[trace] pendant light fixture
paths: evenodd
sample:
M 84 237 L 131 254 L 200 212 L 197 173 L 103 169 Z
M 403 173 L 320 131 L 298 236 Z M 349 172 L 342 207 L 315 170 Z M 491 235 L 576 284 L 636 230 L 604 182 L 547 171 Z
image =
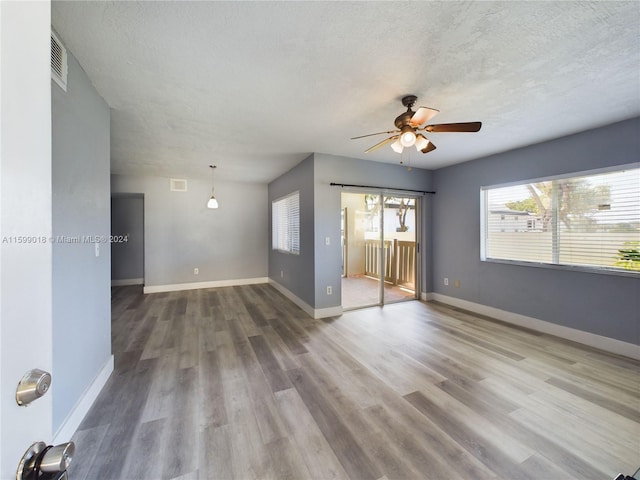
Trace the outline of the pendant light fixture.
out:
M 207 208 L 212 209 L 217 209 L 218 207 L 218 202 L 214 195 L 214 191 L 213 172 L 218 167 L 214 165 L 210 165 L 210 166 L 212 173 L 212 193 L 211 197 L 208 201 L 207 206 Z

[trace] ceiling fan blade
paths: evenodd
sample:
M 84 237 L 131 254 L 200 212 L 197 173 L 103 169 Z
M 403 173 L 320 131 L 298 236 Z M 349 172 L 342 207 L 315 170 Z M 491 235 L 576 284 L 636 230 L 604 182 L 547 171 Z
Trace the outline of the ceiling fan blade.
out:
M 481 129 L 482 123 L 480 122 L 467 122 L 463 123 L 453 123 L 443 124 L 427 125 L 423 130 L 430 132 L 440 133 L 459 132 L 477 132 Z
M 436 149 L 436 147 L 430 140 L 428 144 L 423 150 L 422 148 L 421 152 L 424 154 L 428 153 Z
M 393 142 L 399 138 L 399 136 L 397 135 L 388 138 L 371 147 L 365 151 L 365 153 L 369 153 L 380 148 Z
M 428 121 L 436 115 L 440 111 L 438 110 L 427 107 L 419 107 L 410 120 L 410 125 L 415 127 L 423 124 Z
M 400 131 L 396 129 L 396 130 L 381 132 L 370 134 L 354 137 L 351 138 L 351 140 L 363 138 L 378 135 L 385 134 L 389 134 L 396 133 Z

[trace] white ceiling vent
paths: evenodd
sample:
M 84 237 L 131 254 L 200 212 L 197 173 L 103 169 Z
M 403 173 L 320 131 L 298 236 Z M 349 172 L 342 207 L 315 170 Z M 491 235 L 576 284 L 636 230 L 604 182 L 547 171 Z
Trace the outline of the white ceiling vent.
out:
M 52 30 L 51 35 L 51 75 L 53 80 L 65 91 L 67 90 L 67 52 L 62 43 Z
M 187 190 L 187 180 L 185 179 L 170 179 L 170 191 L 181 192 L 186 192 Z

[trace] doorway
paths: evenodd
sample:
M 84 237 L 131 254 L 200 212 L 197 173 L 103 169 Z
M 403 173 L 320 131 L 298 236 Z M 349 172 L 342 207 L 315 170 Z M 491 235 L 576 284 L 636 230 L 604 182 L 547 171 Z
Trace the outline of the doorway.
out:
M 347 310 L 417 299 L 418 242 L 417 233 L 419 227 L 418 214 L 419 202 L 417 197 L 387 195 L 376 192 L 368 193 L 359 193 L 343 192 L 341 197 L 342 219 L 342 307 Z
M 111 196 L 111 233 L 114 241 L 111 245 L 111 270 L 112 286 L 139 285 L 144 285 L 144 194 L 120 194 Z

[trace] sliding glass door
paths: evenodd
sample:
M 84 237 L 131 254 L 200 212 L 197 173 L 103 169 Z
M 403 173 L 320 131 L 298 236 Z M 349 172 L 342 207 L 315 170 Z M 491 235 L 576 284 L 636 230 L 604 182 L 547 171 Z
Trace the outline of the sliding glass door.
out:
M 342 239 L 343 251 L 342 303 L 344 310 L 379 305 L 418 298 L 416 284 L 418 255 L 417 242 L 418 217 L 417 212 L 417 198 L 382 195 L 378 193 L 342 193 Z
M 380 196 L 360 193 L 342 193 L 342 208 L 344 221 L 343 232 L 343 258 L 342 299 L 343 308 L 348 309 L 377 305 L 381 305 L 381 291 L 379 279 L 379 273 L 381 266 L 380 256 L 381 218 Z
M 416 285 L 418 252 L 417 233 L 418 224 L 417 209 L 417 198 L 410 197 L 384 196 L 384 226 L 385 278 L 384 303 L 390 303 L 418 298 Z

